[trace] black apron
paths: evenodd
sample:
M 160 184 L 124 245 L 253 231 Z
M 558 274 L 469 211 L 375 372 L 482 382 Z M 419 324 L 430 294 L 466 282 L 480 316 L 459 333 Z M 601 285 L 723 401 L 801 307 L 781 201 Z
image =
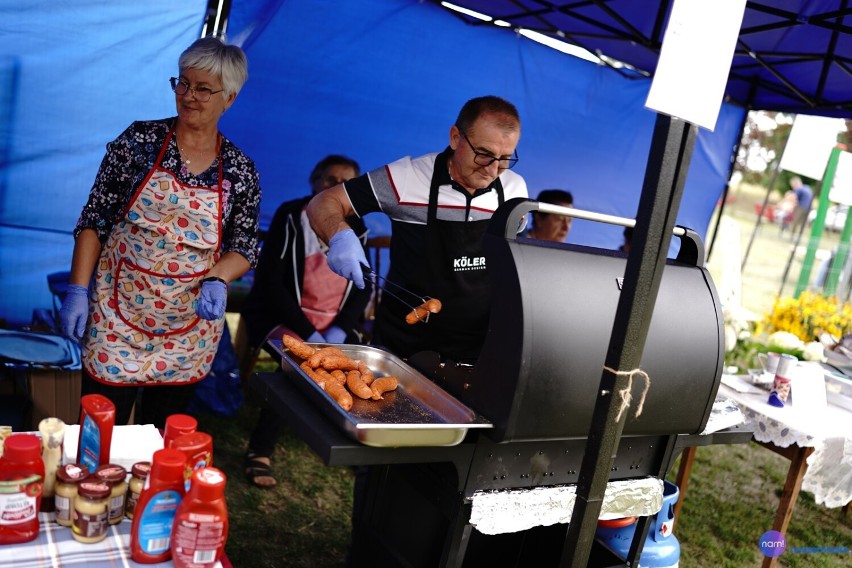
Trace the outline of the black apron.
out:
M 406 358 L 419 351 L 436 351 L 446 358 L 459 362 L 474 364 L 479 355 L 488 329 L 490 309 L 490 287 L 481 244 L 490 220 L 460 222 L 439 220 L 437 216 L 440 173 L 447 172 L 449 152 L 443 152 L 436 157 L 431 179 L 425 238 L 425 256 L 414 282 L 399 282 L 403 286 L 422 295 L 439 299 L 443 303 L 440 313 L 430 315 L 428 321 L 410 325 L 405 323 L 405 315 L 412 309 L 388 294 L 384 294 L 377 313 L 374 343 L 385 347 L 400 357 Z M 492 186 L 497 192 L 499 205 L 503 205 L 504 197 L 502 185 L 498 177 Z M 399 294 L 409 303 L 420 304 L 404 294 Z M 389 283 L 386 288 L 397 293 Z

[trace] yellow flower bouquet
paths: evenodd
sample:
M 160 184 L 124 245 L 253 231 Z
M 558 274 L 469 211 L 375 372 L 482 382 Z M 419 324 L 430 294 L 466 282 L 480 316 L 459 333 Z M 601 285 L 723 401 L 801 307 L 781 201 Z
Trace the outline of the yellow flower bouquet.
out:
M 825 361 L 823 345 L 819 340 L 821 335 L 826 333 L 838 338 L 852 332 L 852 302 L 840 302 L 837 298 L 824 296 L 810 292 L 802 292 L 798 298 L 784 297 L 776 299 L 772 310 L 748 332 L 737 334 L 734 345 L 730 346 L 730 337 L 726 338 L 729 343 L 726 358 L 726 365 L 735 366 L 741 373 L 750 368 L 759 368 L 758 353 L 771 351 L 790 354 L 801 360 Z

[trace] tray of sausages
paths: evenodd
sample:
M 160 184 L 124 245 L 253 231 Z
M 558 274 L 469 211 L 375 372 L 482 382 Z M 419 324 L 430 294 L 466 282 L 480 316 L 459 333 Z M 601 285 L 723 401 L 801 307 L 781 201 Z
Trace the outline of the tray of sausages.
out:
M 451 446 L 461 443 L 470 428 L 491 428 L 492 424 L 456 399 L 398 357 L 381 348 L 363 345 L 307 343 L 297 342 L 287 337 L 284 342 L 271 340 L 270 345 L 280 354 L 284 373 L 288 380 L 295 380 L 306 395 L 327 412 L 330 418 L 359 443 L 374 447 Z

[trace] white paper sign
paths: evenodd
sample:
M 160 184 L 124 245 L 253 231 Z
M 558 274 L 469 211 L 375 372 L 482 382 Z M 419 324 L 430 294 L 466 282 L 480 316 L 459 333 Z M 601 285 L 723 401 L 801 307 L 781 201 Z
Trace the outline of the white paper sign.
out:
M 680 118 L 713 131 L 715 127 L 722 101 L 744 12 L 746 0 L 675 0 L 665 34 L 658 63 L 646 103 L 646 107 L 668 115 Z
M 790 388 L 790 401 L 797 414 L 813 415 L 817 417 L 826 410 L 827 405 L 824 372 L 818 364 L 809 362 L 803 362 L 797 364 L 792 374 Z
M 831 151 L 837 145 L 837 133 L 846 129 L 843 119 L 806 115 L 797 115 L 795 119 L 780 162 L 780 168 L 792 172 L 814 179 L 821 180 L 824 174 Z
M 840 151 L 837 168 L 829 196 L 830 201 L 847 205 L 852 205 L 852 153 L 845 151 Z

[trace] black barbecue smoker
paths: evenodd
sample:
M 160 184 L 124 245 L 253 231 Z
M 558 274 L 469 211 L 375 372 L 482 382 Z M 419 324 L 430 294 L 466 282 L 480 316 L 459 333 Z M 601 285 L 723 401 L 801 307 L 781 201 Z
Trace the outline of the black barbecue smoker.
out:
M 377 425 L 392 436 L 372 445 L 361 444 L 352 433 L 371 426 L 375 416 L 342 413 L 315 395 L 313 383 L 298 374 L 298 366 L 283 352 L 284 375 L 258 374 L 250 382 L 328 465 L 370 466 L 359 469 L 353 516 L 352 566 L 495 566 L 558 565 L 566 537 L 566 525 L 560 524 L 510 534 L 482 535 L 469 522 L 476 492 L 529 490 L 578 484 L 618 299 L 624 283 L 627 256 L 622 252 L 516 237 L 519 218 L 539 208 L 595 219 L 596 214 L 514 199 L 495 212 L 484 245 L 492 289 L 490 327 L 481 356 L 474 367 L 459 365 L 432 352 L 413 355 L 407 363 L 476 415 L 459 444 L 422 446 L 393 442 L 392 433 L 420 426 L 400 423 Z M 664 477 L 682 448 L 709 444 L 747 442 L 751 433 L 736 429 L 700 436 L 706 426 L 721 378 L 724 349 L 723 317 L 714 285 L 704 266 L 704 246 L 695 231 L 676 227 L 675 234 L 680 241 L 678 256 L 666 262 L 640 367 L 651 380 L 640 418 L 628 417 L 609 472 L 609 481 Z M 622 560 L 601 544 L 594 545 L 588 566 L 634 566 L 642 545 L 635 545 L 634 557 Z M 401 386 L 403 396 L 434 400 L 423 388 Z M 647 529 L 640 527 L 635 533 L 643 542 Z M 633 220 L 611 218 L 604 221 L 628 224 Z

